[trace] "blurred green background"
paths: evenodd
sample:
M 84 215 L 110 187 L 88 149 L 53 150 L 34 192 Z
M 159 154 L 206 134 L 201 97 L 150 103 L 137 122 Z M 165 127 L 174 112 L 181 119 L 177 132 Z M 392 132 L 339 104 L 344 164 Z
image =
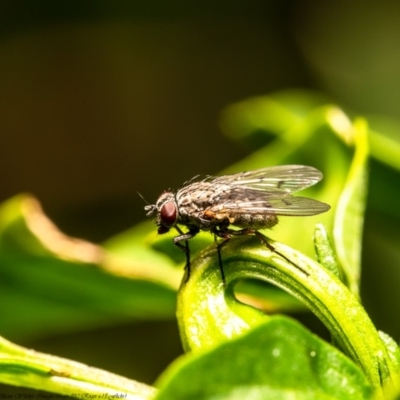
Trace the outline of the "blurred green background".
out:
M 250 97 L 290 88 L 316 89 L 353 114 L 400 118 L 400 3 L 369 1 L 364 2 L 270 1 L 208 1 L 199 3 L 148 1 L 5 1 L 0 2 L 0 130 L 1 143 L 0 172 L 0 197 L 2 201 L 22 192 L 30 192 L 39 199 L 50 218 L 67 234 L 99 242 L 144 219 L 143 202 L 137 190 L 151 203 L 163 189 L 177 187 L 196 174 L 216 174 L 251 151 L 223 136 L 218 124 L 221 111 L 230 104 Z M 175 321 L 153 322 L 149 321 L 32 340 L 27 333 L 19 344 L 100 367 L 150 384 L 181 349 Z M 399 341 L 400 329 L 396 308 L 400 298 L 398 260 L 399 235 L 395 219 L 387 210 L 388 203 L 396 209 L 400 182 L 398 172 L 376 161 L 371 161 L 371 204 L 367 212 L 362 289 L 363 301 L 375 324 Z

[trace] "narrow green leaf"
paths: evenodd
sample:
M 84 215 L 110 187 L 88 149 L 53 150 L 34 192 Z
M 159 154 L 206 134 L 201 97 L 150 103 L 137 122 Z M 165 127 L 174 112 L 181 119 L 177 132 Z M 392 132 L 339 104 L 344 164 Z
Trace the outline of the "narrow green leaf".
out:
M 27 349 L 16 345 L 0 337 L 0 382 L 8 385 L 21 386 L 64 395 L 68 395 L 78 398 L 107 398 L 111 396 L 136 400 L 148 400 L 154 398 L 156 389 L 141 383 L 133 381 L 111 373 L 76 362 Z
M 318 224 L 315 226 L 314 239 L 314 243 L 318 260 L 319 263 L 330 272 L 340 279 L 342 280 L 342 274 L 337 263 L 336 256 L 333 248 L 325 228 L 322 224 Z
M 289 90 L 273 93 L 269 95 L 250 98 L 227 107 L 222 111 L 220 124 L 224 133 L 235 140 L 239 140 L 249 142 L 254 142 L 254 137 L 261 133 L 265 135 L 268 134 L 279 135 L 291 129 L 303 120 L 309 112 L 324 105 L 328 104 L 327 98 L 315 92 L 299 89 L 297 90 Z
M 361 263 L 361 255 L 362 235 L 367 187 L 367 165 L 368 155 L 367 132 L 367 125 L 364 120 L 360 119 L 355 121 L 353 134 L 355 150 L 354 156 L 345 186 L 342 192 L 337 206 L 333 233 L 335 246 L 338 258 L 348 281 L 351 291 L 357 295 L 359 294 L 359 286 Z
M 399 346 L 392 337 L 385 333 L 386 332 L 379 331 L 379 334 L 388 351 L 388 353 L 391 359 L 395 365 L 396 365 L 400 373 L 400 348 Z

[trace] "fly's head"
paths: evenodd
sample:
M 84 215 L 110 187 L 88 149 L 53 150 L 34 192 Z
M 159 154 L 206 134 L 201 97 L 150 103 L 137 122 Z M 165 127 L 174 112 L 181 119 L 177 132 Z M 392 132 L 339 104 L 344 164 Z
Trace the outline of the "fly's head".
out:
M 156 215 L 156 223 L 158 227 L 158 233 L 160 234 L 167 233 L 177 222 L 179 214 L 178 211 L 178 207 L 173 193 L 169 191 L 164 191 L 160 196 L 157 201 L 155 205 L 149 205 L 145 206 L 145 211 L 147 211 L 147 216 L 152 216 Z

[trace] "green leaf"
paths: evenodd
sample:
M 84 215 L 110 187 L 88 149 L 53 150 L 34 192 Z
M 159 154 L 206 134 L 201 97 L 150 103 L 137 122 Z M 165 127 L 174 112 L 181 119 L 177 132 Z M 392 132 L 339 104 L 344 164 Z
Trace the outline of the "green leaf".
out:
M 379 334 L 388 351 L 389 356 L 393 362 L 397 367 L 400 372 L 400 348 L 398 344 L 394 341 L 394 339 L 387 334 L 379 330 Z
M 279 135 L 287 131 L 303 121 L 309 112 L 315 109 L 328 104 L 327 98 L 314 92 L 298 89 L 296 90 L 288 90 L 275 93 L 269 95 L 250 98 L 227 107 L 221 114 L 221 128 L 226 135 L 235 140 L 245 141 L 247 143 L 254 143 L 256 139 L 260 139 L 260 133 L 266 135 L 270 134 Z
M 277 242 L 269 242 L 276 249 L 272 252 L 253 237 L 241 237 L 231 241 L 224 247 L 222 253 L 226 283 L 226 288 L 221 280 L 218 259 L 214 245 L 200 253 L 193 262 L 190 280 L 181 286 L 178 296 L 178 307 L 177 314 L 181 336 L 185 349 L 198 352 L 220 344 L 227 340 L 240 335 L 269 318 L 258 310 L 240 302 L 235 298 L 234 287 L 236 282 L 243 279 L 259 279 L 275 284 L 300 300 L 325 324 L 340 347 L 362 368 L 372 385 L 380 389 L 382 382 L 389 382 L 394 386 L 398 385 L 397 376 L 398 365 L 390 355 L 385 345 L 359 301 L 336 276 L 320 265 L 299 252 Z
M 239 281 L 235 287 L 235 295 L 238 300 L 242 302 L 253 306 L 261 310 L 265 313 L 291 313 L 304 312 L 306 309 L 305 305 L 295 298 L 289 295 L 281 289 L 266 282 L 248 279 L 247 280 Z
M 274 317 L 239 338 L 222 344 L 206 352 L 185 356 L 175 362 L 160 378 L 156 384 L 160 390 L 156 398 L 160 400 L 199 399 L 228 399 L 232 400 L 285 399 L 323 400 L 334 399 L 372 399 L 372 389 L 362 371 L 337 350 L 310 333 L 299 324 L 288 318 L 282 317 Z
M 330 272 L 337 277 L 342 280 L 342 272 L 337 264 L 336 255 L 333 248 L 325 228 L 322 224 L 317 224 L 315 228 L 314 239 L 314 243 L 318 260 L 319 263 Z
M 349 286 L 353 293 L 359 295 L 359 287 L 361 264 L 361 256 L 362 236 L 367 187 L 367 165 L 368 155 L 367 132 L 367 126 L 364 120 L 359 119 L 354 124 L 354 131 L 353 136 L 355 148 L 355 152 L 346 183 L 339 199 L 335 216 L 335 221 L 333 233 L 335 246 L 338 259 L 342 268 L 346 275 Z
M 52 334 L 105 325 L 137 318 L 172 318 L 175 312 L 176 292 L 182 273 L 174 268 L 173 263 L 165 257 L 164 263 L 158 262 L 163 256 L 137 241 L 131 242 L 136 257 L 129 258 L 106 250 L 89 242 L 68 237 L 61 233 L 43 213 L 37 201 L 30 196 L 18 196 L 2 204 L 0 208 L 0 330 L 3 335 L 16 339 Z M 139 236 L 143 227 L 139 225 L 138 230 Z
M 26 387 L 78 398 L 104 398 L 101 396 L 111 396 L 141 400 L 148 400 L 154 398 L 156 390 L 152 387 L 122 377 L 111 373 L 76 362 L 27 349 L 16 345 L 0 337 L 0 382 L 6 384 Z

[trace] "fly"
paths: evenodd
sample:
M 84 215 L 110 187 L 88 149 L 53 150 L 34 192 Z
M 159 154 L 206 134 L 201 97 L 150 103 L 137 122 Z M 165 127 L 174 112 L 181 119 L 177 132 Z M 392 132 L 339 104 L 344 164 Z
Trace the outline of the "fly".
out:
M 293 193 L 314 185 L 322 179 L 322 173 L 313 167 L 300 165 L 283 165 L 217 177 L 207 177 L 202 180 L 191 180 L 178 190 L 174 192 L 170 190 L 164 191 L 159 197 L 156 204 L 144 206 L 148 216 L 155 216 L 159 234 L 168 233 L 173 227 L 179 234 L 173 239 L 173 243 L 186 253 L 187 282 L 190 276 L 190 250 L 188 241 L 197 235 L 201 231 L 207 231 L 224 240 L 216 245 L 222 279 L 225 284 L 225 277 L 222 263 L 221 250 L 233 236 L 255 235 L 272 251 L 276 251 L 259 230 L 271 228 L 278 223 L 278 216 L 312 216 L 328 211 L 331 206 L 316 200 L 304 197 L 292 196 Z M 187 227 L 187 231 L 183 232 L 179 225 Z M 285 256 L 278 254 L 290 262 Z

